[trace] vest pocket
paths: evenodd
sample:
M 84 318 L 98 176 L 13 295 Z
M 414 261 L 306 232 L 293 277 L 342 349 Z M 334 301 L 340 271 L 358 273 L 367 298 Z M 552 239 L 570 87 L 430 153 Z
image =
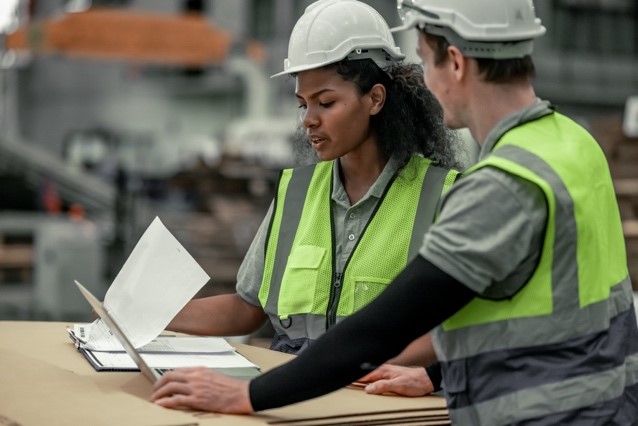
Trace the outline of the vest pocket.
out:
M 323 247 L 308 245 L 301 245 L 293 248 L 289 256 L 286 268 L 282 278 L 281 288 L 278 305 L 278 316 L 311 312 L 315 300 L 315 296 L 317 285 L 320 280 L 319 274 L 323 259 L 325 258 L 327 250 Z
M 467 360 L 461 359 L 448 362 L 441 362 L 442 385 L 446 398 L 448 404 L 448 408 L 452 410 L 472 405 L 472 399 L 469 394 L 469 390 L 467 372 Z M 479 424 L 478 420 L 477 422 L 471 424 Z
M 352 292 L 352 311 L 349 313 L 353 313 L 364 307 L 373 300 L 387 287 L 391 280 L 382 278 L 372 277 L 354 277 L 354 284 Z

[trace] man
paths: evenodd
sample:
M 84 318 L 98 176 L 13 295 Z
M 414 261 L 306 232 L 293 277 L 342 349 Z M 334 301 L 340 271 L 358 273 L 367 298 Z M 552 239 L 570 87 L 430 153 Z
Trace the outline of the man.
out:
M 452 128 L 467 127 L 481 147 L 479 162 L 447 193 L 437 222 L 427 234 L 419 254 L 376 301 L 332 329 L 293 361 L 245 384 L 197 368 L 172 372 L 157 384 L 153 399 L 165 407 L 185 406 L 216 411 L 247 413 L 301 401 L 338 389 L 399 352 L 407 343 L 435 327 L 434 342 L 442 372 L 447 401 L 453 425 L 638 424 L 638 334 L 620 219 L 607 163 L 596 142 L 583 128 L 536 98 L 531 81 L 534 71 L 531 59 L 532 39 L 545 33 L 529 0 L 398 0 L 405 28 L 418 28 L 418 53 L 423 61 L 425 82 L 443 106 L 446 125 Z

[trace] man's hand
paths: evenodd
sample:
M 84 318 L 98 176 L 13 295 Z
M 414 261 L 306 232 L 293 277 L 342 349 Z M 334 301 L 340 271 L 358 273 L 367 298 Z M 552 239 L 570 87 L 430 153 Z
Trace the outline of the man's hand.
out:
M 390 393 L 405 396 L 410 396 L 414 397 L 427 395 L 434 391 L 434 387 L 424 368 L 420 367 L 407 367 L 388 364 L 384 364 L 379 367 L 359 380 L 359 382 L 366 383 L 365 391 L 370 394 L 385 394 Z
M 249 392 L 249 382 L 237 380 L 223 375 L 204 367 L 195 367 L 193 368 L 182 368 L 167 372 L 154 384 L 154 391 L 151 397 L 151 401 L 166 408 L 185 408 L 223 413 L 242 414 L 252 413 L 253 411 L 250 401 Z

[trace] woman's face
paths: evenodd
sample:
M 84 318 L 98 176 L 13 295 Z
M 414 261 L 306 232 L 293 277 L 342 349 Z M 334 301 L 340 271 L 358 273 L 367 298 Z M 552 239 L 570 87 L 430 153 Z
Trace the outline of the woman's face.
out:
M 345 80 L 333 69 L 316 69 L 302 72 L 297 75 L 296 82 L 296 96 L 299 103 L 300 117 L 308 139 L 320 160 L 333 160 L 354 152 L 377 142 L 371 137 L 370 126 L 370 116 L 377 113 L 378 107 L 371 98 L 370 93 L 360 96 L 354 83 Z

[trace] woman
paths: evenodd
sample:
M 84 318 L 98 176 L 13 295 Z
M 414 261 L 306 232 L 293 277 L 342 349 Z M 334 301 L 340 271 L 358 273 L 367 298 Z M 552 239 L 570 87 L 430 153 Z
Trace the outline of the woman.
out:
M 256 236 L 239 271 L 236 293 L 190 301 L 171 323 L 169 329 L 195 334 L 218 335 L 248 334 L 256 330 L 269 318 L 275 330 L 272 349 L 296 354 L 341 319 L 347 317 L 374 299 L 417 253 L 423 235 L 433 220 L 440 196 L 456 179 L 458 172 L 450 169 L 456 162 L 449 134 L 444 129 L 440 107 L 423 83 L 421 67 L 400 63 L 404 56 L 395 45 L 386 22 L 372 7 L 355 0 L 321 0 L 308 7 L 293 29 L 284 71 L 277 75 L 292 75 L 296 80 L 296 91 L 304 137 L 301 143 L 311 147 L 319 163 L 282 171 L 273 203 Z

